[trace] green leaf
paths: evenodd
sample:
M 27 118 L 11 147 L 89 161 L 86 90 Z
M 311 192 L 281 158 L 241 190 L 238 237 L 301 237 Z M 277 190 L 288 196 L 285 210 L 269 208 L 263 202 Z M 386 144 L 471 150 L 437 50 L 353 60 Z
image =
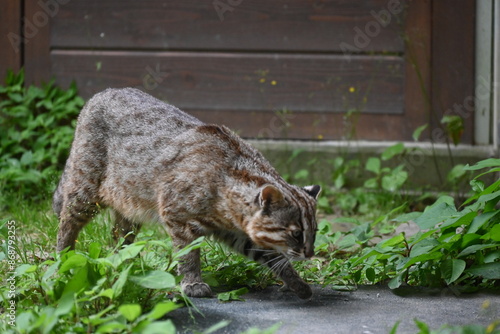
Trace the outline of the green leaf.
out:
M 374 269 L 372 267 L 368 267 L 365 272 L 366 278 L 371 282 L 375 282 L 376 278 L 376 274 Z
M 130 276 L 129 280 L 145 288 L 152 289 L 165 289 L 172 288 L 176 286 L 175 277 L 169 273 L 162 271 L 153 270 L 148 272 L 143 275 L 139 276 Z
M 100 254 L 102 249 L 102 245 L 100 243 L 96 242 L 92 242 L 89 246 L 89 257 L 92 259 L 96 259 L 98 258 Z
M 482 237 L 482 239 L 491 240 L 495 241 L 500 242 L 500 224 L 497 224 L 493 226 L 489 232 Z M 500 244 L 499 245 L 500 247 Z
M 473 245 L 466 248 L 459 253 L 457 257 L 460 257 L 469 255 L 477 252 L 478 251 L 490 248 L 497 247 L 498 247 L 498 244 L 479 244 L 477 245 Z
M 347 234 L 337 243 L 337 247 L 340 249 L 346 249 L 351 247 L 355 245 L 357 240 L 356 236 L 352 234 Z
M 388 191 L 393 192 L 401 188 L 402 186 L 406 181 L 408 177 L 408 173 L 406 171 L 397 168 L 397 169 L 393 170 L 390 175 L 385 175 L 382 179 L 382 188 Z
M 442 222 L 447 219 L 453 217 L 457 214 L 455 207 L 451 206 L 447 203 L 443 202 L 427 207 L 423 214 L 414 221 L 422 230 L 427 229 L 435 228 L 438 223 Z
M 170 301 L 171 302 L 169 302 L 163 302 L 156 304 L 152 311 L 150 312 L 146 315 L 148 319 L 153 320 L 154 320 L 158 319 L 162 317 L 166 314 L 172 311 L 181 307 L 183 306 Z
M 386 161 L 394 157 L 395 156 L 403 153 L 405 149 L 404 144 L 400 142 L 400 143 L 395 144 L 385 149 L 383 153 L 381 155 L 381 159 L 385 161 Z
M 57 316 L 61 316 L 69 314 L 75 304 L 75 300 L 74 293 L 72 292 L 68 292 L 61 297 L 58 302 L 58 305 L 55 311 L 55 315 Z
M 118 309 L 118 310 L 129 322 L 133 322 L 141 313 L 141 306 L 138 304 L 122 304 Z
M 157 321 L 149 324 L 144 328 L 141 330 L 141 334 L 176 334 L 177 332 L 174 324 L 171 320 L 168 320 L 164 321 Z
M 144 247 L 144 245 L 132 244 L 126 246 L 117 253 L 107 257 L 108 258 L 102 259 L 98 259 L 103 262 L 108 263 L 114 267 L 114 268 L 118 268 L 123 262 L 129 259 L 131 259 L 137 256 Z
M 428 126 L 428 124 L 423 124 L 425 125 L 420 126 L 413 132 L 412 137 L 415 140 L 413 141 L 418 141 L 422 133 Z
M 68 293 L 78 293 L 82 290 L 86 288 L 90 285 L 88 277 L 88 266 L 84 266 L 78 269 L 77 269 L 75 273 L 70 279 L 64 288 L 63 292 L 63 296 L 64 295 Z
M 466 174 L 466 171 L 463 164 L 459 164 L 455 166 L 454 166 L 451 171 L 447 174 L 447 180 L 452 183 L 457 181 L 459 179 Z
M 493 212 L 488 212 L 480 214 L 480 215 L 475 217 L 473 220 L 467 233 L 475 233 L 487 223 L 494 216 L 498 214 L 498 211 L 491 211 Z
M 23 166 L 26 166 L 31 164 L 33 160 L 33 153 L 30 151 L 26 151 L 22 156 L 20 160 L 20 164 Z
M 431 253 L 426 253 L 413 257 L 412 256 L 401 269 L 405 269 L 409 267 L 414 264 L 421 262 L 424 263 L 426 262 L 440 259 L 443 255 L 443 253 L 439 252 L 433 252 Z
M 458 279 L 464 271 L 466 266 L 466 262 L 462 260 L 458 259 L 447 259 L 442 262 L 440 267 L 441 269 L 441 273 L 442 277 L 448 285 L 452 283 Z
M 391 289 L 395 289 L 401 286 L 402 282 L 403 282 L 403 278 L 404 272 L 402 272 L 396 276 L 389 281 L 388 286 Z
M 476 170 L 486 168 L 496 167 L 500 167 L 500 159 L 490 158 L 488 159 L 487 159 L 480 161 L 474 165 L 471 166 L 467 164 L 464 168 L 466 170 Z
M 430 331 L 428 325 L 423 322 L 420 321 L 416 319 L 414 319 L 414 321 L 416 325 L 419 329 L 420 330 L 419 334 L 430 334 Z
M 366 165 L 366 170 L 370 171 L 378 175 L 380 173 L 380 169 L 381 163 L 379 158 L 373 157 L 371 157 L 367 160 Z
M 223 293 L 219 293 L 218 296 L 218 300 L 222 302 L 237 301 L 242 301 L 245 300 L 239 297 L 249 292 L 248 288 L 244 287 L 239 289 Z
M 84 256 L 80 254 L 73 254 L 73 255 L 67 258 L 62 264 L 59 270 L 59 273 L 64 273 L 72 269 L 84 267 L 87 263 L 87 258 Z
M 475 276 L 479 276 L 488 279 L 500 279 L 500 262 L 492 262 L 494 263 L 490 263 L 474 266 L 468 269 L 467 272 Z
M 405 239 L 405 237 L 403 233 L 401 233 L 389 239 L 383 241 L 378 244 L 379 247 L 382 248 L 391 247 L 403 243 Z
M 114 283 L 112 287 L 113 295 L 109 298 L 114 298 L 120 296 L 123 290 L 123 288 L 128 279 L 130 269 L 132 268 L 133 264 L 130 264 L 126 269 L 121 272 L 118 278 Z

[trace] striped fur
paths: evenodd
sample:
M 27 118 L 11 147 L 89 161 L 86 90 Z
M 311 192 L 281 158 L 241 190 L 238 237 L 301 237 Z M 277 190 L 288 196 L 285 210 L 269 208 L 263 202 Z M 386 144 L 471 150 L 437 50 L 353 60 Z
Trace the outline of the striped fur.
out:
M 57 249 L 73 248 L 79 231 L 97 212 L 99 207 L 109 207 L 115 214 L 115 232 L 117 236 L 126 236 L 126 241 L 131 242 L 143 221 L 155 221 L 165 226 L 176 247 L 183 247 L 200 236 L 213 236 L 239 252 L 268 266 L 301 298 L 309 298 L 312 291 L 293 269 L 289 261 L 310 258 L 314 252 L 316 198 L 320 190 L 319 185 L 302 188 L 287 184 L 262 155 L 226 127 L 205 124 L 179 110 L 135 89 L 109 89 L 93 97 L 83 109 L 79 117 L 73 145 L 62 177 L 54 196 L 53 207 L 60 220 Z M 196 297 L 211 295 L 211 290 L 201 279 L 199 249 L 185 256 L 178 269 L 184 277 L 181 284 L 186 294 Z

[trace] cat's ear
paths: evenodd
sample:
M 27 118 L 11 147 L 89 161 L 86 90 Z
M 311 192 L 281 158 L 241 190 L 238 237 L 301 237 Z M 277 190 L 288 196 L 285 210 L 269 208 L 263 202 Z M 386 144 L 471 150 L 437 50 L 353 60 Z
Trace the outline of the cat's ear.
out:
M 259 203 L 261 207 L 265 208 L 270 206 L 271 205 L 279 204 L 284 200 L 283 195 L 281 191 L 277 188 L 275 186 L 271 185 L 268 184 L 263 187 L 260 192 L 259 197 Z
M 306 186 L 303 188 L 309 195 L 315 199 L 317 199 L 321 191 L 321 187 L 318 185 L 312 185 L 310 186 Z

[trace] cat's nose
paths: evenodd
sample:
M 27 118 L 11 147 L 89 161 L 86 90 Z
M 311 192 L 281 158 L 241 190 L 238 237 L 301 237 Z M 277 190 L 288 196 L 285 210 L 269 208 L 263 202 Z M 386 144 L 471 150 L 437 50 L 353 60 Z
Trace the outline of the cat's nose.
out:
M 310 257 L 314 256 L 314 248 L 312 247 L 308 247 L 306 246 L 304 250 L 304 254 L 306 258 L 312 258 Z

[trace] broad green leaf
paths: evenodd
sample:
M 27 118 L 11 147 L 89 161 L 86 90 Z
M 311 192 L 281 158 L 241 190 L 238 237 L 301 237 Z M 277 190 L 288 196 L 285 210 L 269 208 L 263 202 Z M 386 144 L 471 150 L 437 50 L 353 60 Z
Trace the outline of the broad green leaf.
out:
M 248 288 L 244 287 L 239 289 L 223 293 L 219 293 L 218 296 L 218 300 L 222 302 L 235 301 L 242 301 L 243 299 L 239 297 L 249 292 Z
M 127 328 L 126 324 L 116 321 L 113 320 L 105 323 L 98 328 L 96 332 L 97 333 L 120 333 L 124 332 Z
M 425 124 L 420 126 L 413 132 L 412 137 L 415 140 L 413 141 L 418 141 L 422 132 L 428 127 L 428 124 Z
M 442 277 L 448 285 L 452 283 L 458 279 L 461 275 L 465 269 L 466 265 L 465 261 L 458 259 L 447 259 L 442 262 L 440 267 L 441 269 L 441 273 Z
M 380 245 L 380 248 L 391 247 L 402 243 L 405 239 L 405 237 L 403 233 L 401 233 L 389 239 L 383 241 L 378 244 L 379 247 Z
M 375 157 L 371 157 L 367 160 L 366 165 L 366 170 L 370 171 L 378 175 L 380 172 L 380 165 L 381 167 L 380 159 Z
M 487 279 L 500 279 L 500 262 L 495 262 L 491 263 L 488 263 L 480 265 L 474 266 L 467 270 L 467 272 L 475 276 L 478 276 L 483 277 Z
M 370 178 L 365 181 L 363 186 L 366 188 L 371 189 L 376 189 L 378 187 L 378 183 L 376 178 Z
M 406 222 L 413 221 L 422 215 L 422 212 L 421 212 L 413 211 L 415 212 L 406 213 L 399 216 L 391 220 L 398 222 Z
M 414 244 L 412 248 L 411 247 L 410 257 L 415 257 L 419 256 L 423 254 L 427 254 L 440 245 L 440 242 L 433 238 L 428 238 L 430 239 L 424 239 L 420 242 Z
M 495 241 L 500 242 L 500 224 L 497 224 L 493 226 L 489 232 L 482 237 L 482 239 L 491 240 Z M 499 245 L 500 247 L 500 244 Z
M 372 267 L 368 267 L 365 272 L 366 277 L 370 282 L 374 282 L 376 279 L 376 275 L 375 271 Z
M 88 266 L 84 266 L 78 269 L 77 269 L 75 273 L 70 279 L 64 288 L 63 292 L 63 296 L 64 295 L 68 293 L 78 293 L 83 289 L 88 287 L 90 283 L 89 284 L 88 273 Z
M 174 324 L 171 320 L 168 320 L 164 321 L 156 321 L 149 324 L 144 328 L 141 330 L 141 334 L 176 334 L 177 332 Z
M 388 286 L 391 289 L 395 289 L 401 286 L 401 285 L 403 281 L 403 276 L 405 272 L 402 272 L 396 276 L 389 281 Z
M 474 165 L 470 166 L 471 165 L 466 165 L 464 168 L 467 170 L 476 170 L 486 168 L 496 167 L 500 167 L 500 159 L 490 158 L 488 159 L 487 159 L 480 161 Z
M 381 155 L 381 159 L 385 161 L 390 159 L 397 155 L 398 155 L 404 152 L 405 148 L 403 143 L 400 142 L 400 143 L 395 144 L 385 149 L 383 153 Z
M 460 164 L 459 164 L 455 166 L 454 166 L 451 171 L 447 174 L 447 180 L 450 182 L 454 182 L 464 175 L 465 175 L 466 171 L 464 169 L 464 165 Z
M 381 186 L 382 184 L 382 188 L 388 191 L 393 192 L 401 188 L 402 186 L 406 181 L 408 177 L 408 173 L 406 171 L 402 170 L 397 170 L 395 169 L 391 174 L 383 176 Z
M 136 257 L 144 247 L 144 244 L 131 244 L 133 245 L 128 245 L 126 246 L 117 253 L 110 256 L 104 259 L 99 259 L 103 262 L 105 262 L 111 264 L 114 268 L 118 268 L 123 262 L 129 259 Z
M 475 233 L 495 215 L 498 214 L 498 211 L 491 211 L 493 212 L 489 212 L 483 213 L 478 216 L 474 218 L 467 232 L 468 233 Z
M 133 322 L 141 313 L 141 306 L 138 304 L 122 304 L 118 309 L 118 310 L 129 322 Z
M 345 236 L 337 243 L 337 247 L 340 249 L 346 249 L 351 247 L 355 245 L 357 240 L 357 239 L 353 234 L 349 234 Z
M 462 226 L 463 225 L 468 226 L 478 214 L 476 211 L 474 211 L 466 213 L 462 211 L 462 212 L 459 213 L 464 215 L 457 217 L 456 219 L 455 217 L 447 220 L 439 227 L 443 230 L 445 230 L 445 228 Z
M 124 286 L 127 281 L 130 269 L 132 268 L 133 264 L 130 264 L 126 269 L 121 272 L 118 278 L 114 283 L 112 287 L 113 295 L 109 298 L 114 298 L 120 296 L 122 292 Z
M 160 318 L 164 316 L 166 314 L 172 311 L 181 307 L 183 306 L 171 301 L 169 302 L 163 302 L 156 304 L 152 311 L 147 314 L 146 317 L 151 320 L 155 320 Z
M 101 252 L 102 248 L 101 244 L 97 242 L 92 242 L 89 246 L 89 257 L 92 259 L 97 259 L 99 256 Z
M 64 273 L 72 269 L 79 268 L 85 266 L 87 263 L 87 258 L 84 256 L 80 254 L 73 254 L 73 255 L 67 258 L 61 265 L 59 271 L 59 273 Z
M 435 204 L 427 208 L 422 215 L 415 220 L 415 222 L 422 230 L 427 229 L 435 228 L 436 225 L 441 222 L 456 215 L 457 212 L 454 206 L 450 206 L 448 203 L 443 202 Z
M 176 285 L 174 276 L 167 272 L 154 270 L 155 271 L 150 271 L 140 276 L 129 276 L 129 280 L 145 288 L 152 289 L 166 289 L 175 287 Z
M 426 253 L 413 257 L 412 256 L 401 269 L 405 269 L 409 267 L 414 264 L 421 262 L 424 263 L 428 261 L 431 261 L 440 259 L 443 255 L 441 252 L 434 252 L 430 253 Z
M 457 257 L 460 257 L 469 255 L 477 252 L 478 251 L 490 248 L 497 247 L 498 247 L 498 244 L 479 244 L 477 245 L 473 245 L 466 248 L 459 253 Z

